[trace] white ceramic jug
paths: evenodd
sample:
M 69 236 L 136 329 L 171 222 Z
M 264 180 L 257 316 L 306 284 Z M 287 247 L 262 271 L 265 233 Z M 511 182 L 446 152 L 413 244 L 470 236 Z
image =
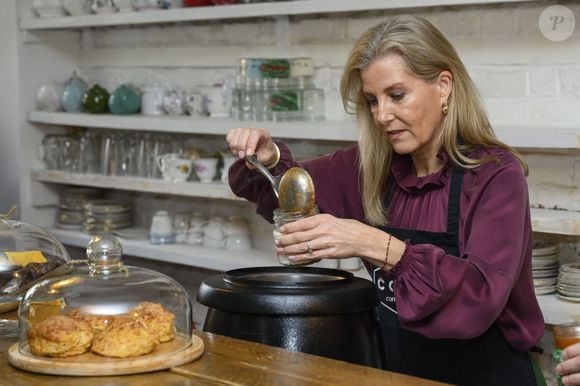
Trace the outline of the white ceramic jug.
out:
M 166 153 L 168 154 L 159 155 L 156 160 L 157 165 L 162 175 L 163 180 L 171 182 L 185 182 L 191 175 L 193 167 L 191 159 L 183 158 L 178 153 Z

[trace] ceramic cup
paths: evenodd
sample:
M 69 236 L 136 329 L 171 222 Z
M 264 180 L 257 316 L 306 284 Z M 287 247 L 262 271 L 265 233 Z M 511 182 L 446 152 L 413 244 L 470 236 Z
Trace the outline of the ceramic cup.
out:
M 142 114 L 147 115 L 164 115 L 163 102 L 164 98 L 166 94 L 166 89 L 162 87 L 158 86 L 153 86 L 151 87 L 146 87 L 142 96 L 141 105 L 141 110 Z
M 166 244 L 175 242 L 175 236 L 173 232 L 172 222 L 170 217 L 167 211 L 161 210 L 156 212 L 152 218 L 149 235 L 151 243 L 156 244 Z
M 208 183 L 212 181 L 217 171 L 218 158 L 201 158 L 199 159 L 193 160 L 193 164 L 195 169 L 196 174 L 203 183 Z
M 215 216 L 210 218 L 205 226 L 203 230 L 204 237 L 216 240 L 220 240 L 223 242 L 225 238 L 224 228 L 225 220 L 221 217 Z
M 204 99 L 204 106 L 206 110 L 210 117 L 229 117 L 230 106 L 227 106 L 226 103 L 228 99 L 225 96 L 225 89 L 221 86 L 217 86 L 215 87 L 208 87 L 203 89 Z
M 203 232 L 204 227 L 207 225 L 207 220 L 198 212 L 194 212 L 190 220 L 189 229 L 190 231 L 197 232 Z
M 192 91 L 186 94 L 186 109 L 189 115 L 193 116 L 197 116 L 197 117 L 205 115 L 204 106 L 204 98 L 202 93 L 197 91 Z
M 164 95 L 163 100 L 163 109 L 167 115 L 184 115 L 186 112 L 186 105 L 185 100 L 184 93 L 180 91 L 170 91 Z
M 178 153 L 167 153 L 157 157 L 156 162 L 157 166 L 161 172 L 163 180 L 171 182 L 185 182 L 190 177 L 192 170 L 192 159 L 182 158 Z
M 233 234 L 228 236 L 227 237 L 225 243 L 225 248 L 229 250 L 249 250 L 252 248 L 251 237 L 247 234 Z
M 61 110 L 61 101 L 63 93 L 63 86 L 53 80 L 52 82 L 43 85 L 38 89 L 36 97 L 36 105 L 39 110 L 53 112 Z

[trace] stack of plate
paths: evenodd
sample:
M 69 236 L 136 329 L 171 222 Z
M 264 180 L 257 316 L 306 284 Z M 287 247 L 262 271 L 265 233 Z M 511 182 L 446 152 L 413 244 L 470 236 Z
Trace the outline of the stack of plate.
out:
M 59 197 L 59 205 L 56 222 L 56 227 L 63 229 L 81 229 L 84 221 L 84 205 L 88 200 L 95 199 L 102 197 L 102 192 L 96 189 L 75 187 L 69 187 L 61 190 Z
M 558 275 L 559 259 L 559 245 L 554 243 L 544 242 L 535 242 L 532 253 L 532 269 L 534 286 L 536 295 L 543 295 L 556 292 L 557 288 L 556 287 Z
M 84 206 L 84 214 L 85 218 L 83 224 L 83 231 L 92 234 L 96 234 L 109 233 L 118 229 L 130 227 L 132 224 L 132 205 L 127 202 L 116 200 L 102 199 L 100 200 L 94 200 L 86 202 Z
M 580 302 L 580 263 L 569 263 L 567 264 L 562 264 L 560 267 L 557 283 L 558 297 L 569 301 Z

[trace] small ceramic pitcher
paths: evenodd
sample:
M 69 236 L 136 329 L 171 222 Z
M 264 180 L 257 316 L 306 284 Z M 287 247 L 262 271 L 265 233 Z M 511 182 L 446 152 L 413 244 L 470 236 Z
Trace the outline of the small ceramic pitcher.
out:
M 156 162 L 158 167 L 161 172 L 163 180 L 170 182 L 185 182 L 190 177 L 192 170 L 192 159 L 182 158 L 178 153 L 167 153 L 169 154 L 164 154 L 157 157 Z
M 142 96 L 141 105 L 141 110 L 142 114 L 147 115 L 164 115 L 163 104 L 163 100 L 166 94 L 166 88 L 159 86 L 152 86 L 150 87 L 146 87 Z

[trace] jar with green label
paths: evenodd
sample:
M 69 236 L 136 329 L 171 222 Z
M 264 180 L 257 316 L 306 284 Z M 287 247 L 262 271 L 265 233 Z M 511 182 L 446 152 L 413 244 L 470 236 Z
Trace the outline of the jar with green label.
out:
M 270 107 L 272 111 L 272 120 L 277 121 L 295 120 L 300 119 L 301 111 L 301 91 L 295 87 L 295 82 L 293 78 L 287 79 L 271 79 L 272 82 L 270 100 Z

